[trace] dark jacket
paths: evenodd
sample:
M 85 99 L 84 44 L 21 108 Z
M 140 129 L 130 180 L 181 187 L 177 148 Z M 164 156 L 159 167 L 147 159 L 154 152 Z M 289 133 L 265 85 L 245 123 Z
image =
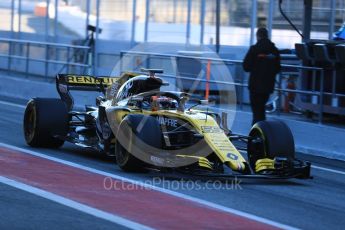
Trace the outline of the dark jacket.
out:
M 260 39 L 255 45 L 251 46 L 243 62 L 243 67 L 246 72 L 250 72 L 249 85 L 248 87 L 250 91 L 258 93 L 264 93 L 269 94 L 273 92 L 274 88 L 275 78 L 276 74 L 280 72 L 280 56 L 278 50 L 272 42 L 268 39 Z

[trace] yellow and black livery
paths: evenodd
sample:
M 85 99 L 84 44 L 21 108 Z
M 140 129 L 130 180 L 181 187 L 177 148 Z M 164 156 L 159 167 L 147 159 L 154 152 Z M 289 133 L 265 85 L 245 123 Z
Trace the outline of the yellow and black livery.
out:
M 85 148 L 91 148 L 108 155 L 114 156 L 119 167 L 126 171 L 137 171 L 170 169 L 203 176 L 266 178 L 310 178 L 310 163 L 295 158 L 295 153 L 293 137 L 287 125 L 280 121 L 265 121 L 254 124 L 248 136 L 234 134 L 227 129 L 225 117 L 210 111 L 205 101 L 189 102 L 190 95 L 184 92 L 166 91 L 161 88 L 167 83 L 155 75 L 164 72 L 158 69 L 144 69 L 148 74 L 127 72 L 118 77 L 96 77 L 84 75 L 57 75 L 56 80 L 57 90 L 61 99 L 50 99 L 34 98 L 28 103 L 24 117 L 24 131 L 26 143 L 34 147 L 42 146 L 59 147 L 65 140 Z M 96 104 L 92 106 L 86 106 L 84 111 L 73 111 L 74 102 L 70 90 L 97 91 L 103 94 L 96 98 Z M 54 111 L 54 116 L 50 115 L 50 111 Z M 200 104 L 200 109 L 195 108 Z

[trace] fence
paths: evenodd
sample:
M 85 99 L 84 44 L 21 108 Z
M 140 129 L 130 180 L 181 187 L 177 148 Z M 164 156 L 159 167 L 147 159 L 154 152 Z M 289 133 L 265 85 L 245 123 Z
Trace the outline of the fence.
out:
M 91 48 L 87 46 L 69 45 L 65 44 L 41 42 L 36 42 L 24 40 L 8 39 L 0 38 L 0 59 L 6 60 L 0 63 L 0 67 L 7 70 L 21 72 L 27 75 L 37 74 L 49 77 L 61 72 L 81 74 L 85 74 L 85 70 L 90 70 L 91 66 L 87 60 L 90 53 Z M 163 59 L 169 60 L 174 59 L 176 63 L 178 59 L 198 60 L 200 63 L 204 63 L 208 68 L 223 62 L 227 67 L 238 67 L 243 64 L 241 60 L 237 60 L 181 55 L 131 51 L 123 51 L 119 53 L 120 59 L 120 67 L 119 72 L 138 69 L 144 65 L 148 68 L 152 67 L 152 63 L 154 63 L 157 58 L 161 63 Z M 309 71 L 319 72 L 320 83 L 318 91 L 314 86 L 312 90 L 290 89 L 282 87 L 282 81 L 285 75 L 290 75 L 291 72 L 282 71 L 279 75 L 276 90 L 278 103 L 277 114 L 280 115 L 283 96 L 284 93 L 292 93 L 298 95 L 317 96 L 319 100 L 318 111 L 318 122 L 322 123 L 323 119 L 324 105 L 324 96 L 331 96 L 334 98 L 345 97 L 345 94 L 324 91 L 325 69 L 316 67 L 311 67 L 295 65 L 287 65 L 283 64 L 282 68 L 293 70 L 294 72 Z M 242 109 L 244 104 L 245 88 L 248 86 L 242 76 L 233 82 L 227 81 L 212 80 L 207 74 L 210 69 L 204 73 L 201 79 L 189 76 L 182 76 L 177 73 L 175 73 L 161 75 L 168 79 L 177 79 L 188 81 L 197 81 L 205 83 L 205 95 L 209 95 L 210 84 L 221 84 L 234 86 L 238 92 L 238 100 L 239 108 Z M 131 69 L 124 69 L 123 62 L 127 57 L 135 55 L 146 56 L 145 62 L 139 62 L 133 65 Z M 106 54 L 99 53 L 99 58 Z M 112 58 L 119 55 L 111 55 Z M 36 66 L 32 67 L 36 62 Z M 110 58 L 109 53 L 107 57 Z
M 324 92 L 325 69 L 317 67 L 311 67 L 296 65 L 289 65 L 283 64 L 282 67 L 284 69 L 293 69 L 299 72 L 304 71 L 310 71 L 319 72 L 320 81 L 319 90 L 315 90 L 315 88 L 312 90 L 293 89 L 283 88 L 282 85 L 282 80 L 284 75 L 288 75 L 291 73 L 282 71 L 278 76 L 278 86 L 274 88 L 277 94 L 278 94 L 277 98 L 278 104 L 277 112 L 278 116 L 280 116 L 283 93 L 292 93 L 297 95 L 301 95 L 316 96 L 319 98 L 318 115 L 318 121 L 321 125 L 323 121 L 324 105 L 324 95 L 330 95 L 333 97 L 345 97 L 345 94 L 336 94 L 333 92 Z M 189 56 L 166 54 L 154 53 L 142 52 L 124 51 L 120 53 L 121 61 L 124 61 L 125 56 L 136 55 L 142 55 L 146 56 L 145 67 L 150 68 L 151 58 L 157 58 L 169 59 L 174 58 L 176 62 L 178 58 L 181 58 L 198 60 L 208 66 L 207 68 L 211 68 L 211 65 L 207 63 L 223 63 L 228 66 L 242 65 L 242 61 L 238 60 L 223 59 L 215 58 L 201 57 Z M 244 101 L 244 89 L 249 86 L 245 82 L 243 77 L 240 78 L 240 82 L 236 81 L 233 82 L 212 80 L 205 74 L 202 79 L 198 79 L 191 77 L 185 77 L 177 75 L 171 75 L 163 74 L 162 77 L 169 78 L 178 78 L 182 80 L 200 81 L 209 84 L 215 83 L 220 84 L 231 85 L 239 88 L 239 92 L 238 103 L 240 106 L 241 111 Z M 120 65 L 120 69 L 124 71 L 122 62 Z M 207 86 L 205 90 L 205 95 L 208 95 Z M 298 75 L 302 76 L 301 74 Z
M 3 60 L 1 68 L 11 71 L 21 72 L 27 74 L 25 75 L 32 74 L 47 76 L 53 76 L 64 71 L 69 73 L 71 72 L 82 72 L 82 69 L 89 69 L 90 66 L 86 60 L 90 47 L 86 46 L 70 45 L 66 44 L 42 42 L 37 42 L 25 40 L 8 39 L 0 38 L 0 56 Z M 80 68 L 77 70 L 71 70 L 71 67 Z M 76 60 L 78 59 L 84 59 L 82 60 Z

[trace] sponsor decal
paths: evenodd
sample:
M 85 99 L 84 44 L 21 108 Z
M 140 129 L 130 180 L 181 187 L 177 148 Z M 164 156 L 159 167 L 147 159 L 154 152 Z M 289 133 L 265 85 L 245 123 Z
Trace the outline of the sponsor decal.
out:
M 229 158 L 233 160 L 238 160 L 238 156 L 237 155 L 232 153 L 228 153 L 227 156 Z
M 219 127 L 215 126 L 201 126 L 202 129 L 204 133 L 221 133 L 223 132 Z
M 196 112 L 192 113 L 194 112 L 188 114 L 192 115 L 193 119 L 204 120 L 206 120 L 207 116 L 210 116 L 202 113 L 194 113 Z
M 67 82 L 71 84 L 100 84 L 101 82 L 106 85 L 109 85 L 115 83 L 117 80 L 117 78 L 105 77 L 101 77 L 97 78 L 89 76 L 80 76 L 68 75 L 67 78 Z
M 160 125 L 175 127 L 177 127 L 177 121 L 176 119 L 172 119 L 164 117 L 158 116 L 157 119 Z
M 155 163 L 157 164 L 161 164 L 159 165 L 164 164 L 165 160 L 164 162 L 164 159 L 154 156 L 150 156 L 150 160 Z

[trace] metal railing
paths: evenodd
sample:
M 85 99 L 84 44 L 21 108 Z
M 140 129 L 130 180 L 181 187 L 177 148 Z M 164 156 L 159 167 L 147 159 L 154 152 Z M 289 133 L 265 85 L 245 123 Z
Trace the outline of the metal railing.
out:
M 87 58 L 91 49 L 87 46 L 71 45 L 58 43 L 40 42 L 25 40 L 10 39 L 0 38 L 0 58 L 7 58 L 7 67 L 2 66 L 5 62 L 0 63 L 0 68 L 6 69 L 10 71 L 24 72 L 27 76 L 35 71 L 29 71 L 29 67 L 35 62 L 45 64 L 35 67 L 40 70 L 44 69 L 44 73 L 39 75 L 49 76 L 49 67 L 50 64 L 61 69 L 55 70 L 50 75 L 53 76 L 65 69 L 68 74 L 71 67 L 78 67 L 82 69 L 91 68 L 85 59 L 79 62 L 73 59 L 78 59 L 76 54 L 80 54 Z M 290 93 L 302 95 L 315 96 L 319 98 L 318 113 L 318 122 L 322 123 L 323 119 L 324 105 L 324 96 L 331 96 L 334 98 L 345 97 L 345 94 L 324 91 L 325 69 L 318 67 L 312 67 L 296 65 L 289 65 L 283 64 L 282 68 L 292 69 L 301 76 L 300 71 L 306 71 L 319 72 L 319 76 L 320 81 L 319 90 L 315 90 L 315 78 L 313 82 L 312 90 L 292 89 L 282 87 L 283 77 L 291 73 L 282 71 L 278 78 L 278 86 L 274 88 L 277 95 L 278 106 L 277 109 L 277 114 L 280 115 L 282 102 L 283 93 Z M 222 63 L 228 66 L 237 66 L 242 65 L 242 60 L 236 60 L 207 57 L 202 57 L 182 55 L 154 53 L 148 52 L 122 51 L 120 54 L 120 72 L 123 71 L 123 60 L 127 55 L 147 56 L 144 64 L 147 68 L 151 67 L 151 62 L 155 57 L 160 60 L 173 58 L 177 62 L 177 58 L 194 59 L 211 65 Z M 245 89 L 248 85 L 242 76 L 238 81 L 231 82 L 227 81 L 212 80 L 205 76 L 201 79 L 197 79 L 189 76 L 181 76 L 175 73 L 170 75 L 166 74 L 161 76 L 173 79 L 177 77 L 182 80 L 199 81 L 208 84 L 221 84 L 235 86 L 239 93 L 239 106 L 241 110 L 243 109 Z M 18 71 L 18 69 L 12 69 L 19 63 L 14 63 L 14 60 L 19 60 L 22 67 L 22 71 Z M 7 53 L 3 52 L 5 46 L 2 44 L 7 44 Z M 43 53 L 43 57 L 36 57 L 38 53 Z M 43 48 L 43 52 L 39 52 L 38 48 Z M 111 56 L 118 56 L 114 54 L 107 54 Z M 97 68 L 101 66 L 92 66 L 92 68 Z M 64 52 L 57 52 L 62 49 Z M 63 60 L 58 60 L 63 56 Z M 313 78 L 317 75 L 313 74 Z M 142 66 L 142 63 L 137 64 Z
M 290 73 L 281 72 L 278 76 L 278 87 L 275 87 L 275 91 L 277 92 L 278 96 L 277 100 L 278 100 L 277 114 L 279 116 L 281 112 L 281 108 L 282 100 L 283 93 L 289 93 L 313 96 L 317 96 L 319 99 L 318 117 L 318 121 L 321 125 L 323 121 L 324 105 L 324 95 L 332 95 L 332 97 L 345 97 L 345 94 L 336 94 L 328 92 L 325 92 L 324 88 L 325 72 L 325 68 L 316 67 L 312 67 L 296 65 L 290 65 L 282 64 L 282 69 L 286 68 L 295 70 L 299 73 L 302 71 L 309 71 L 320 72 L 319 76 L 320 80 L 319 90 L 315 90 L 315 87 L 311 90 L 294 89 L 282 88 L 282 82 L 283 76 Z M 150 59 L 153 57 L 166 58 L 168 59 L 175 58 L 175 62 L 177 58 L 195 59 L 206 62 L 219 63 L 223 63 L 226 65 L 242 65 L 242 60 L 236 60 L 215 58 L 203 57 L 191 56 L 168 54 L 153 53 L 147 52 L 125 51 L 120 52 L 120 60 L 122 61 L 125 56 L 130 55 L 138 55 L 147 56 L 147 60 L 145 62 L 147 68 L 151 67 L 150 66 Z M 241 111 L 244 100 L 244 88 L 249 86 L 244 81 L 244 77 L 241 77 L 240 82 L 234 82 L 211 80 L 205 78 L 203 79 L 198 79 L 189 77 L 185 77 L 177 76 L 183 80 L 197 80 L 202 82 L 222 84 L 231 85 L 236 87 L 240 87 L 239 94 L 240 92 L 239 103 Z M 176 76 L 164 74 L 163 73 L 162 77 L 172 78 L 176 78 Z M 120 67 L 121 72 L 123 67 L 121 62 Z
M 85 60 L 82 62 L 77 62 L 72 59 L 77 59 L 76 54 L 80 54 L 86 57 L 91 47 L 85 46 L 73 45 L 57 43 L 41 42 L 26 40 L 10 39 L 0 38 L 0 58 L 7 58 L 7 70 L 11 71 L 24 72 L 27 76 L 29 73 L 29 69 L 30 65 L 34 62 L 39 63 L 44 63 L 44 70 L 43 74 L 37 74 L 47 76 L 49 75 L 49 64 L 55 65 L 55 68 L 60 67 L 53 75 L 58 73 L 65 69 L 68 73 L 71 67 L 90 68 L 90 64 L 86 64 Z M 11 67 L 15 65 L 14 60 L 19 60 L 25 62 L 24 67 L 22 71 L 18 71 L 19 68 L 15 69 Z M 7 53 L 2 51 L 5 46 L 2 44 L 7 44 Z M 36 57 L 39 53 L 43 54 L 42 57 Z M 38 52 L 43 47 L 43 52 Z M 40 66 L 36 68 L 43 68 Z M 62 58 L 64 60 L 58 60 Z M 22 66 L 22 63 L 19 64 Z

